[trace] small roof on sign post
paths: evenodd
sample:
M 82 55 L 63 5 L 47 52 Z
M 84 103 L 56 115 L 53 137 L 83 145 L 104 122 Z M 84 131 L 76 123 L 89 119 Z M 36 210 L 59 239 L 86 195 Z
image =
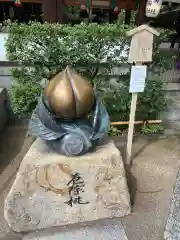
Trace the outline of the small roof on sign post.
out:
M 148 26 L 149 25 L 143 24 L 145 25 L 142 25 L 127 32 L 126 35 L 129 37 L 135 35 L 133 34 L 137 34 L 137 33 L 145 30 L 153 34 L 154 35 L 158 36 L 161 34 L 153 28 Z
M 135 63 L 146 62 L 150 62 L 152 61 L 153 43 L 153 39 L 154 35 L 159 36 L 160 34 L 159 32 L 152 28 L 147 25 L 144 24 L 127 32 L 127 36 L 132 37 L 130 47 L 128 59 L 129 64 L 130 63 L 137 62 Z

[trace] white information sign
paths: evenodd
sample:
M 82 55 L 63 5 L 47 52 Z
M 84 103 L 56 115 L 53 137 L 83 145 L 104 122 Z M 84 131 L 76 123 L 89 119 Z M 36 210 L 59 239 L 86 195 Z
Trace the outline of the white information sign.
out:
M 142 66 L 135 65 L 137 66 L 132 66 L 131 73 L 130 81 L 130 85 L 129 92 L 133 93 L 144 92 L 145 85 L 145 81 L 147 73 L 147 67 L 146 65 Z

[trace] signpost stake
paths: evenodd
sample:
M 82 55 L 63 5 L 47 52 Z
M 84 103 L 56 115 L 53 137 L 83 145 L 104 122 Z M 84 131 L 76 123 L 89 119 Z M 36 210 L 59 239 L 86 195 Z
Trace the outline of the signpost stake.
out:
M 128 134 L 127 143 L 126 160 L 126 164 L 130 164 L 131 157 L 132 145 L 134 130 L 134 125 L 136 109 L 138 93 L 136 92 L 135 92 L 133 93 L 132 94 L 131 106 L 130 111 L 129 123 Z M 138 62 L 140 63 L 136 63 L 136 65 L 142 65 L 142 63 Z
M 153 35 L 159 35 L 159 32 L 152 28 L 147 25 L 142 25 L 138 27 L 127 32 L 127 36 L 132 36 L 132 37 L 129 54 L 128 62 L 131 63 L 137 63 L 135 64 L 137 65 L 132 67 L 130 84 L 130 90 L 129 90 L 132 94 L 131 106 L 130 110 L 129 125 L 127 141 L 126 158 L 126 163 L 128 166 L 131 162 L 132 150 L 132 145 L 134 129 L 134 125 L 136 110 L 138 92 L 144 92 L 146 73 L 146 66 L 141 66 L 143 63 L 152 61 L 153 38 Z
M 130 164 L 131 157 L 132 145 L 134 129 L 134 123 L 136 110 L 136 106 L 138 93 L 132 93 L 131 107 L 130 112 L 129 127 L 128 131 L 127 146 L 126 160 L 126 164 Z

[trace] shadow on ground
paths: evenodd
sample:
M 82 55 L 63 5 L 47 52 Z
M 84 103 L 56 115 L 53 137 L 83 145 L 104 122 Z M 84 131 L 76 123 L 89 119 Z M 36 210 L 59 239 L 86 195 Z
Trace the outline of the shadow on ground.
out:
M 32 137 L 27 137 L 27 124 L 20 122 L 8 122 L 4 129 L 0 134 L 0 240 L 19 240 L 22 238 L 17 234 L 13 233 L 9 228 L 4 218 L 4 201 L 12 185 L 19 167 L 23 158 L 27 152 L 34 140 Z
M 24 142 L 26 135 L 27 127 L 22 128 L 18 127 L 17 123 L 15 123 L 9 122 L 11 123 L 7 123 L 5 127 L 1 133 L 0 134 L 0 174 L 2 173 L 6 166 L 10 163 L 12 163 L 13 160 L 20 151 Z

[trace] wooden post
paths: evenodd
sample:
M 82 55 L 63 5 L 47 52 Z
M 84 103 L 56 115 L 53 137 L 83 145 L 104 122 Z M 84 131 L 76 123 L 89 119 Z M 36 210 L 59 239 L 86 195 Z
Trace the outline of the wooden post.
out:
M 139 10 L 137 15 L 136 24 L 137 26 L 138 24 L 138 26 L 143 24 L 146 23 L 147 19 L 145 14 L 146 4 L 147 0 L 140 0 L 139 3 Z
M 127 140 L 127 146 L 126 159 L 126 163 L 129 164 L 130 164 L 131 157 L 132 145 L 134 130 L 134 125 L 136 109 L 138 93 L 132 93 L 131 107 L 130 109 L 129 126 Z M 141 63 L 138 64 L 141 65 Z
M 50 0 L 52 1 L 46 0 L 42 0 L 42 4 L 43 20 L 45 21 L 52 22 L 56 22 L 57 20 L 56 9 L 57 3 L 56 5 L 56 0 Z
M 133 139 L 134 125 L 135 117 L 138 92 L 143 92 L 144 90 L 145 81 L 146 75 L 146 66 L 141 66 L 143 63 L 152 61 L 153 38 L 153 34 L 158 36 L 159 34 L 156 30 L 146 25 L 142 25 L 140 26 L 127 32 L 127 36 L 132 37 L 129 54 L 128 62 L 131 63 L 135 63 L 136 65 L 131 73 L 130 92 L 132 93 L 132 97 L 130 113 L 129 125 L 128 134 L 127 144 L 126 157 L 126 164 L 130 164 L 131 160 L 132 150 L 132 143 Z
M 62 0 L 42 0 L 42 4 L 43 18 L 44 21 L 53 22 L 58 22 L 63 23 L 63 4 Z
M 126 164 L 130 164 L 131 157 L 132 145 L 134 129 L 134 124 L 136 108 L 137 100 L 137 95 L 138 97 L 137 93 L 132 93 L 131 107 L 130 114 L 129 124 L 127 145 L 126 160 Z
M 63 24 L 64 20 L 63 22 L 64 15 L 64 11 L 63 0 L 57 0 L 57 11 L 56 9 L 57 15 L 57 21 L 62 24 Z

